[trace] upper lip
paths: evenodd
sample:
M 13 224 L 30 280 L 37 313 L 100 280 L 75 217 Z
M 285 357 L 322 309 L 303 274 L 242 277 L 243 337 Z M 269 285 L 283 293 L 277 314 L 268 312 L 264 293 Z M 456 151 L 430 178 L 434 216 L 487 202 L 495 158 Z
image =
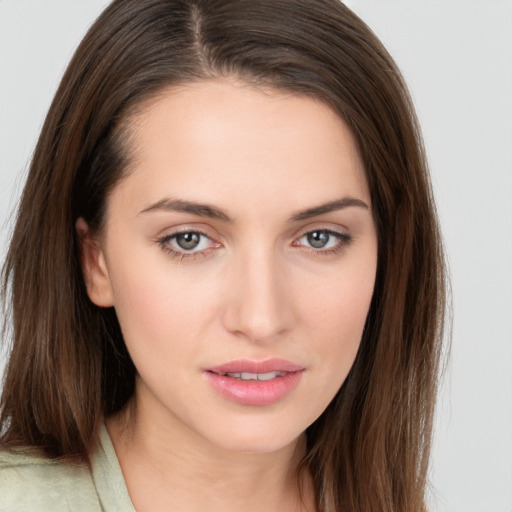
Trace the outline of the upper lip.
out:
M 235 360 L 213 367 L 207 369 L 207 371 L 220 374 L 225 373 L 250 373 L 261 374 L 280 371 L 283 372 L 296 372 L 306 369 L 302 366 L 283 359 L 273 358 L 261 361 L 239 359 L 241 360 Z

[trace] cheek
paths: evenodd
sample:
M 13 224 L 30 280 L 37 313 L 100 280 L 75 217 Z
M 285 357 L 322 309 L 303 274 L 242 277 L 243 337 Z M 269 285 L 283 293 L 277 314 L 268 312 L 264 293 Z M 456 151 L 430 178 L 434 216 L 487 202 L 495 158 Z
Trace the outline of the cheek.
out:
M 320 340 L 340 340 L 339 346 L 344 345 L 343 341 L 359 343 L 373 294 L 376 268 L 376 258 L 365 258 L 369 261 L 361 260 L 347 263 L 329 276 L 325 276 L 321 281 L 312 279 L 301 289 L 301 315 L 312 331 L 312 336 L 316 331 L 319 335 L 312 338 Z
M 335 371 L 339 368 L 342 374 L 346 374 L 351 367 L 359 347 L 365 323 L 369 305 L 369 297 L 356 297 L 350 294 L 341 294 L 329 301 L 329 297 L 325 297 L 326 304 L 323 309 L 319 303 L 317 308 L 313 308 L 310 327 L 317 335 L 311 337 L 315 342 L 315 351 L 322 359 L 322 363 L 327 365 Z
M 126 258 L 111 272 L 111 279 L 116 313 L 118 317 L 126 344 L 134 360 L 145 360 L 153 356 L 146 351 L 149 347 L 163 356 L 167 355 L 171 356 L 178 351 L 182 355 L 195 350 L 199 350 L 201 345 L 201 334 L 212 315 L 213 299 L 212 286 L 204 286 L 204 282 L 194 279 L 173 268 L 164 258 L 157 256 L 154 261 L 148 261 L 148 257 L 138 259 L 133 253 L 130 258 Z
M 302 312 L 303 324 L 308 333 L 308 338 L 314 347 L 313 354 L 313 367 L 318 370 L 316 374 L 320 379 L 314 384 L 325 390 L 325 400 L 318 408 L 326 407 L 343 383 L 354 362 L 361 340 L 373 293 L 374 281 L 374 266 L 370 264 L 360 273 L 357 268 L 353 268 L 351 272 L 342 272 L 339 277 L 329 283 L 324 282 L 323 290 L 312 290 L 304 300 L 301 308 Z

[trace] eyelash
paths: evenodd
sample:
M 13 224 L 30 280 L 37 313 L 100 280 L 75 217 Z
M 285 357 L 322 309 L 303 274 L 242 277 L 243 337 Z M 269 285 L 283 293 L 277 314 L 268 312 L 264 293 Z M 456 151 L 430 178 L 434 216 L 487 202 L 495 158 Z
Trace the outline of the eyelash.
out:
M 294 241 L 294 245 L 298 241 L 305 237 L 314 233 L 324 233 L 336 239 L 336 242 L 334 246 L 327 249 L 308 247 L 308 248 L 313 255 L 322 257 L 323 256 L 333 255 L 338 253 L 350 244 L 353 240 L 351 236 L 345 233 L 342 233 L 328 229 L 314 229 L 304 233 L 298 238 Z
M 173 249 L 170 245 L 171 240 L 176 239 L 178 235 L 194 234 L 212 240 L 207 234 L 197 230 L 185 230 L 173 233 L 173 234 L 162 237 L 157 240 L 162 250 L 175 259 L 181 261 L 185 259 L 192 260 L 198 257 L 207 257 L 213 248 L 209 248 L 199 251 L 188 252 L 184 250 L 181 253 L 179 250 Z M 221 246 L 217 242 L 216 246 Z
M 167 235 L 156 240 L 163 251 L 167 253 L 172 257 L 180 261 L 186 260 L 193 260 L 199 257 L 207 257 L 215 247 L 210 247 L 203 250 L 187 252 L 186 250 L 181 251 L 174 249 L 170 246 L 170 241 L 180 235 L 193 234 L 212 240 L 209 236 L 201 231 L 193 230 L 177 231 L 171 235 Z M 306 247 L 310 252 L 316 256 L 324 256 L 337 254 L 353 241 L 352 237 L 346 234 L 327 229 L 314 229 L 304 233 L 294 240 L 292 246 L 301 246 L 297 242 L 303 238 L 316 232 L 324 233 L 337 239 L 335 246 L 327 249 L 316 248 L 312 247 Z M 213 242 L 218 248 L 221 244 Z

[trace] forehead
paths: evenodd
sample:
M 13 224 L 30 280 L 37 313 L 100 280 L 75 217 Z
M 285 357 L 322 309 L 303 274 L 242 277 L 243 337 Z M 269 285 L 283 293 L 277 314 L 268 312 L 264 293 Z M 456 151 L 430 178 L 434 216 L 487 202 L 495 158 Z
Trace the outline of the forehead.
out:
M 212 80 L 166 90 L 128 121 L 130 166 L 128 176 L 120 186 L 132 184 L 133 202 L 153 201 L 163 194 L 187 198 L 192 194 L 195 200 L 222 202 L 236 197 L 248 199 L 252 197 L 269 204 L 279 199 L 281 206 L 328 201 L 343 195 L 350 195 L 369 201 L 369 197 L 364 170 L 354 136 L 344 121 L 327 105 L 311 97 L 301 96 L 239 83 Z

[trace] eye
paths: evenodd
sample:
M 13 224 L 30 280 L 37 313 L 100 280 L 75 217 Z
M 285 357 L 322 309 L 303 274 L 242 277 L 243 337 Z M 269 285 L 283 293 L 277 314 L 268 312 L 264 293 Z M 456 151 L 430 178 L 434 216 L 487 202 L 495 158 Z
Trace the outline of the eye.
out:
M 204 245 L 204 240 L 205 236 L 199 233 L 195 232 L 187 232 L 185 233 L 181 233 L 174 235 L 171 239 L 179 248 L 188 251 L 192 251 L 196 249 L 200 248 L 202 241 Z
M 220 246 L 220 244 L 216 243 L 208 236 L 204 233 L 197 231 L 183 231 L 166 236 L 158 240 L 159 243 L 163 250 L 180 259 L 206 253 L 210 249 L 215 248 Z
M 352 241 L 352 239 L 349 235 L 342 233 L 326 229 L 320 229 L 318 230 L 314 230 L 306 233 L 297 240 L 294 245 L 300 245 L 312 248 L 320 252 L 325 252 L 330 253 L 335 252 L 343 247 Z

